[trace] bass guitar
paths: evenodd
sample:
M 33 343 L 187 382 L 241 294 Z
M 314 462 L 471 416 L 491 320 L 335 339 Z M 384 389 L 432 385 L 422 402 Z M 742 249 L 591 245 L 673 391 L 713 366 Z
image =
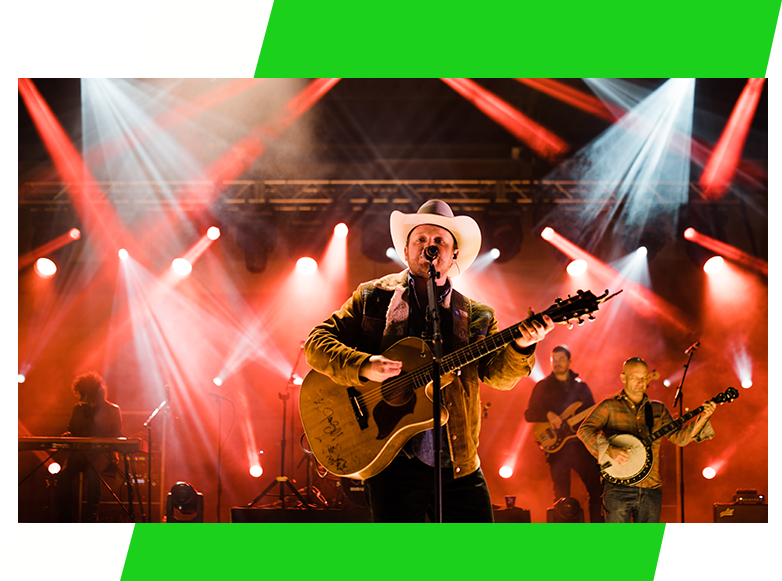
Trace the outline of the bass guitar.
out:
M 624 449 L 628 454 L 628 461 L 620 465 L 611 459 L 600 465 L 602 477 L 611 483 L 628 486 L 637 484 L 647 477 L 652 468 L 653 462 L 652 443 L 662 437 L 676 429 L 703 411 L 703 406 L 699 406 L 651 434 L 643 439 L 631 434 L 615 434 L 608 439 L 611 446 Z M 714 397 L 711 401 L 719 404 L 731 402 L 739 396 L 738 390 L 730 386 L 726 391 Z
M 582 402 L 573 402 L 560 416 L 563 421 L 559 428 L 554 428 L 550 422 L 538 422 L 533 425 L 533 434 L 536 442 L 541 449 L 547 453 L 554 453 L 560 450 L 565 443 L 570 439 L 577 437 L 577 427 L 592 411 L 595 407 L 595 404 L 573 416 L 575 412 L 582 404 Z
M 402 373 L 381 383 L 367 382 L 359 386 L 346 387 L 335 383 L 328 377 L 313 370 L 306 377 L 301 387 L 299 402 L 300 416 L 309 445 L 316 459 L 330 473 L 342 477 L 366 479 L 379 473 L 388 465 L 411 437 L 433 427 L 432 406 L 432 353 L 425 341 L 411 336 L 394 344 L 382 354 L 387 358 L 402 362 Z M 522 336 L 518 324 L 466 346 L 443 357 L 440 363 L 441 388 L 452 382 L 459 369 L 502 348 Z M 529 318 L 524 322 L 541 321 L 546 314 L 556 323 L 582 322 L 586 314 L 592 321 L 599 305 L 614 297 L 607 291 L 599 298 L 589 291 L 578 291 L 576 296 L 558 300 L 548 309 Z M 447 412 L 443 410 L 441 425 L 447 422 Z

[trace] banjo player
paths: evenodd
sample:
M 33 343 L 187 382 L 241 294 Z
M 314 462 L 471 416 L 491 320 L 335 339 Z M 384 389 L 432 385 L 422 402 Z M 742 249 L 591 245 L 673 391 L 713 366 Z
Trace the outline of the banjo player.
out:
M 578 436 L 592 455 L 597 458 L 601 468 L 612 466 L 620 476 L 612 477 L 603 470 L 603 502 L 606 513 L 606 522 L 659 522 L 662 508 L 662 484 L 659 469 L 661 439 L 656 439 L 646 449 L 638 438 L 643 438 L 674 421 L 669 411 L 662 402 L 650 400 L 645 393 L 651 379 L 647 363 L 639 357 L 633 357 L 624 362 L 620 379 L 624 385 L 621 392 L 600 402 L 579 428 Z M 684 446 L 693 441 L 701 442 L 714 437 L 714 431 L 709 420 L 717 404 L 708 400 L 702 405 L 703 411 L 691 421 L 668 433 L 666 437 L 675 445 Z M 637 480 L 629 476 L 636 472 L 635 464 L 639 464 L 646 474 Z M 629 434 L 623 441 L 621 434 Z

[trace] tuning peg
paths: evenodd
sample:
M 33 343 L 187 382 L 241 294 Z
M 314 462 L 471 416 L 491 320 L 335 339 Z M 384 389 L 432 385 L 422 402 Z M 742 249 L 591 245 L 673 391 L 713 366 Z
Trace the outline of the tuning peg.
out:
M 588 317 L 588 320 L 591 322 L 595 321 L 596 319 L 594 315 L 592 314 L 591 313 Z
M 567 322 L 567 326 L 568 330 L 569 330 L 573 329 L 574 326 L 572 320 L 570 320 Z
M 583 325 L 584 324 L 584 320 L 582 318 L 578 318 L 577 321 L 579 326 Z

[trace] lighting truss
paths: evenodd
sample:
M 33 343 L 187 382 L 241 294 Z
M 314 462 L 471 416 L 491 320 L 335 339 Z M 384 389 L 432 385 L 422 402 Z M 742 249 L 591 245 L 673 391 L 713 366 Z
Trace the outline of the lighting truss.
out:
M 621 202 L 615 194 L 621 182 L 550 180 L 349 180 L 228 180 L 220 182 L 204 181 L 171 181 L 97 182 L 91 202 L 99 204 L 110 203 L 119 209 L 126 205 L 148 206 L 150 210 L 183 209 L 197 209 L 217 203 L 231 210 L 251 213 L 263 209 L 271 211 L 316 211 L 338 205 L 360 211 L 376 205 L 394 208 L 416 208 L 427 199 L 440 198 L 463 211 L 476 210 L 495 204 L 522 206 L 537 203 L 614 205 Z M 20 184 L 18 202 L 20 206 L 54 206 L 71 204 L 67 192 L 77 184 L 58 182 L 25 182 Z M 678 182 L 642 183 L 656 204 L 680 203 L 674 193 L 680 192 L 683 184 Z M 688 182 L 690 201 L 697 203 L 713 203 L 694 182 Z M 721 204 L 741 203 L 739 193 L 732 189 L 728 196 L 720 200 Z M 741 196 L 767 197 L 767 190 L 755 192 L 741 192 Z

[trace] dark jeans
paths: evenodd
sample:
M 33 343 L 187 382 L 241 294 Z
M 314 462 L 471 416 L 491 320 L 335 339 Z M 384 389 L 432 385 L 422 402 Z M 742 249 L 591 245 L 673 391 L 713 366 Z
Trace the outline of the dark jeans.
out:
M 628 522 L 645 523 L 656 523 L 660 521 L 662 502 L 662 488 L 647 488 L 617 485 L 605 482 L 603 486 L 603 500 L 606 511 L 606 523 L 624 523 Z
M 602 514 L 602 494 L 600 474 L 596 460 L 585 448 L 579 440 L 571 439 L 556 453 L 549 455 L 548 460 L 554 491 L 554 500 L 570 496 L 571 488 L 571 469 L 577 473 L 584 484 L 589 496 L 589 523 L 604 522 Z
M 373 522 L 424 522 L 427 516 L 434 521 L 434 469 L 416 458 L 410 459 L 400 453 L 391 464 L 379 474 L 365 481 L 365 498 L 371 512 Z M 454 479 L 452 467 L 442 468 L 442 522 L 493 522 L 493 514 L 489 492 L 483 475 L 480 469 L 466 476 Z

